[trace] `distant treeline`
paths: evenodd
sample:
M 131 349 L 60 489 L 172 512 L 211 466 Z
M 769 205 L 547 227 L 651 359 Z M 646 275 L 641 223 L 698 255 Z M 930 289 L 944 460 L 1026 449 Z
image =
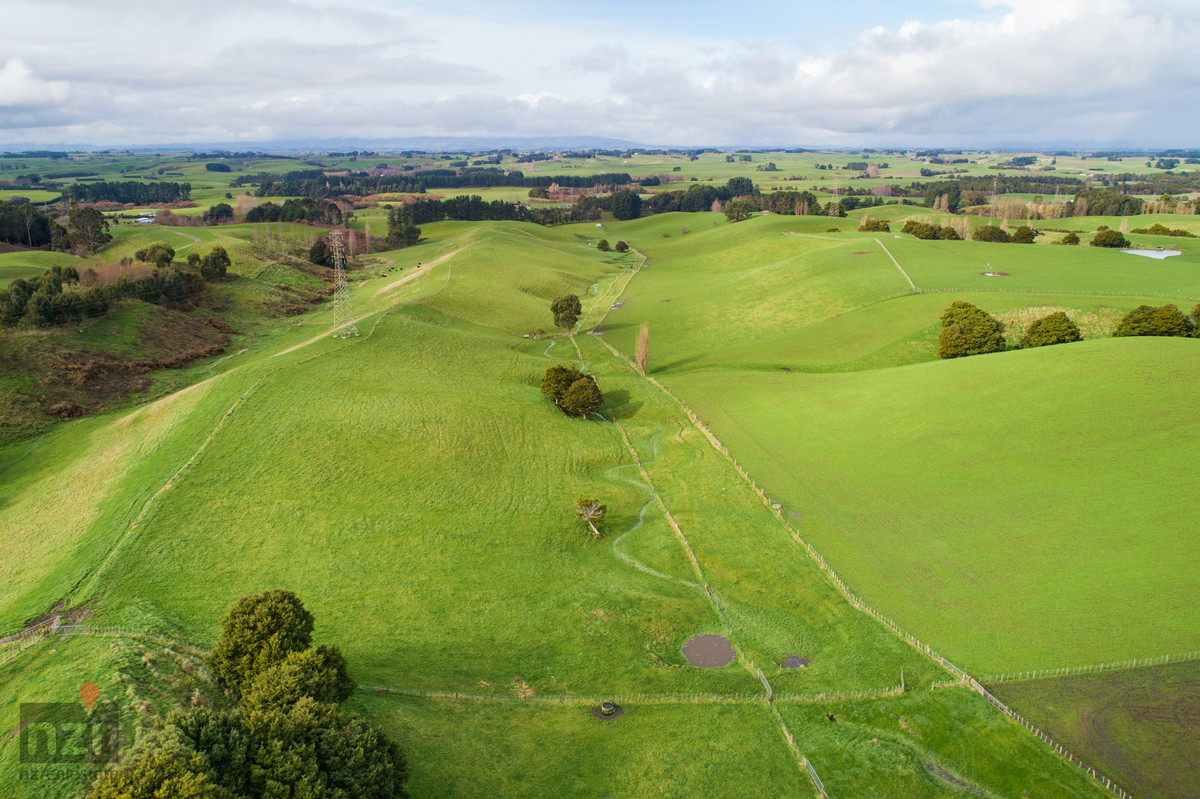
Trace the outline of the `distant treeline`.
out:
M 327 200 L 302 197 L 297 199 L 286 199 L 281 206 L 271 202 L 264 203 L 249 210 L 246 214 L 245 221 L 250 223 L 269 222 L 304 222 L 315 224 L 340 225 L 344 216 L 337 204 Z
M 187 183 L 162 182 L 144 183 L 133 181 L 112 182 L 103 181 L 95 183 L 77 184 L 63 187 L 63 198 L 70 202 L 114 202 L 141 205 L 152 203 L 169 203 L 190 198 L 191 184 Z
M 507 172 L 493 168 L 468 168 L 464 169 L 430 169 L 403 175 L 385 175 L 373 176 L 363 172 L 329 175 L 320 169 L 291 171 L 281 176 L 268 173 L 238 176 L 230 186 L 259 185 L 257 196 L 299 196 L 315 198 L 327 198 L 339 196 L 363 196 L 386 193 L 424 193 L 429 189 L 489 188 L 494 187 L 547 188 L 554 184 L 566 188 L 590 188 L 597 185 L 605 187 L 629 185 L 633 180 L 628 173 L 605 173 L 590 175 L 527 176 L 520 171 Z

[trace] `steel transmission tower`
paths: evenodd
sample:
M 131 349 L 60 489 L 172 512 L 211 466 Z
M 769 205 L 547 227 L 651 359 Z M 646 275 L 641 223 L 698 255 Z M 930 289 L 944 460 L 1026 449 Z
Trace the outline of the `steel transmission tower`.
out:
M 345 273 L 345 251 L 342 230 L 336 229 L 331 234 L 335 275 L 333 336 L 343 338 L 359 335 L 353 316 L 351 305 L 351 299 Z

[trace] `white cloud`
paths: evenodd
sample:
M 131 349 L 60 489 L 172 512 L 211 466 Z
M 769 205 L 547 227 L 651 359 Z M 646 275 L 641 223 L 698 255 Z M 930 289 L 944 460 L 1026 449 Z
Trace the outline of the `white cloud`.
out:
M 37 78 L 21 58 L 14 57 L 7 60 L 0 72 L 0 107 L 20 107 L 54 105 L 66 100 L 70 92 L 70 85 L 64 81 L 48 81 Z

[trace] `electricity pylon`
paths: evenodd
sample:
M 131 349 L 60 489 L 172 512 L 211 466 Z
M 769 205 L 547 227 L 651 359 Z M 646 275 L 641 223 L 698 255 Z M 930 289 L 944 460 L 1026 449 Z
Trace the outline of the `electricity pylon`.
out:
M 331 235 L 335 276 L 333 336 L 343 338 L 359 335 L 353 316 L 351 305 L 351 299 L 345 273 L 345 252 L 341 229 L 334 229 Z

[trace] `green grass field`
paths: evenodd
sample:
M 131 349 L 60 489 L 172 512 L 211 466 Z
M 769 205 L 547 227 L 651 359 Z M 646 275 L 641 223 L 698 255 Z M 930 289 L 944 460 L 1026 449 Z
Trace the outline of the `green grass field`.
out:
M 419 246 L 362 258 L 351 272 L 358 338 L 330 338 L 330 304 L 284 319 L 264 317 L 270 299 L 323 285 L 266 244 L 267 227 L 168 228 L 121 225 L 99 258 L 110 264 L 157 240 L 181 254 L 226 246 L 236 275 L 214 291 L 228 318 L 254 318 L 225 359 L 188 368 L 138 406 L 60 424 L 45 436 L 0 447 L 0 635 L 62 601 L 88 608 L 89 621 L 148 630 L 202 649 L 214 643 L 220 618 L 237 597 L 275 587 L 295 590 L 317 617 L 316 641 L 340 644 L 361 687 L 350 705 L 383 726 L 410 753 L 413 796 L 568 795 L 816 795 L 800 757 L 807 757 L 833 796 L 1102 796 L 1086 775 L 971 692 L 928 688 L 947 673 L 870 616 L 851 607 L 789 528 L 817 549 L 858 594 L 956 663 L 980 674 L 1193 650 L 1196 625 L 1186 597 L 1197 576 L 1188 529 L 1197 341 L 1107 338 L 1113 320 L 1159 294 L 1195 297 L 1194 254 L 1159 262 L 1092 248 L 945 243 L 856 233 L 859 212 L 847 218 L 760 216 L 732 225 L 720 214 L 675 215 L 547 229 L 524 224 L 447 222 L 425 225 Z M 1065 308 L 1085 327 L 1085 343 L 941 363 L 934 354 L 939 313 L 953 299 L 970 299 L 1018 330 L 1043 310 Z M 0 697 L 45 672 L 44 696 L 67 694 L 85 662 L 108 674 L 136 672 L 161 708 L 181 699 L 179 674 L 138 672 L 138 645 L 87 639 L 45 641 L 0 667 Z M 537 164 L 536 169 L 667 173 L 722 182 L 748 168 L 711 152 L 694 161 L 666 155 Z M 603 420 L 566 419 L 537 389 L 547 365 L 582 361 L 604 389 Z M 607 350 L 604 341 L 629 354 L 640 323 L 651 325 L 651 374 L 693 406 L 780 510 L 766 505 L 672 399 Z M 753 154 L 750 167 L 775 160 L 780 172 L 754 174 L 768 189 L 833 183 L 815 164 L 859 160 L 855 154 Z M 72 335 L 134 354 L 148 308 L 126 308 Z M 696 633 L 727 634 L 738 655 L 730 667 L 689 668 L 680 647 Z M 230 176 L 170 156 L 142 164 L 197 179 L 199 202 L 218 201 Z M 582 333 L 547 338 L 549 300 L 568 291 L 583 297 Z M 610 507 L 604 537 L 594 541 L 571 513 L 577 496 L 597 496 Z M 315 231 L 286 224 L 268 230 L 300 256 Z M 614 723 L 591 718 L 591 706 L 615 695 L 628 712 Z M 0 270 L 33 269 L 44 254 L 7 253 Z M 13 780 L 12 744 L 0 742 L 0 786 Z M 366 209 L 354 225 L 384 234 L 383 211 Z M 925 210 L 892 205 L 869 213 L 898 221 Z M 631 255 L 598 252 L 599 237 L 631 243 Z M 12 730 L 13 703 L 0 704 L 0 731 Z M 812 660 L 805 669 L 782 668 L 789 653 Z M 1031 718 L 1042 699 L 1010 699 Z M 896 176 L 921 165 L 892 156 Z M 763 700 L 769 681 L 780 717 Z M 985 279 L 983 264 L 1010 276 Z

